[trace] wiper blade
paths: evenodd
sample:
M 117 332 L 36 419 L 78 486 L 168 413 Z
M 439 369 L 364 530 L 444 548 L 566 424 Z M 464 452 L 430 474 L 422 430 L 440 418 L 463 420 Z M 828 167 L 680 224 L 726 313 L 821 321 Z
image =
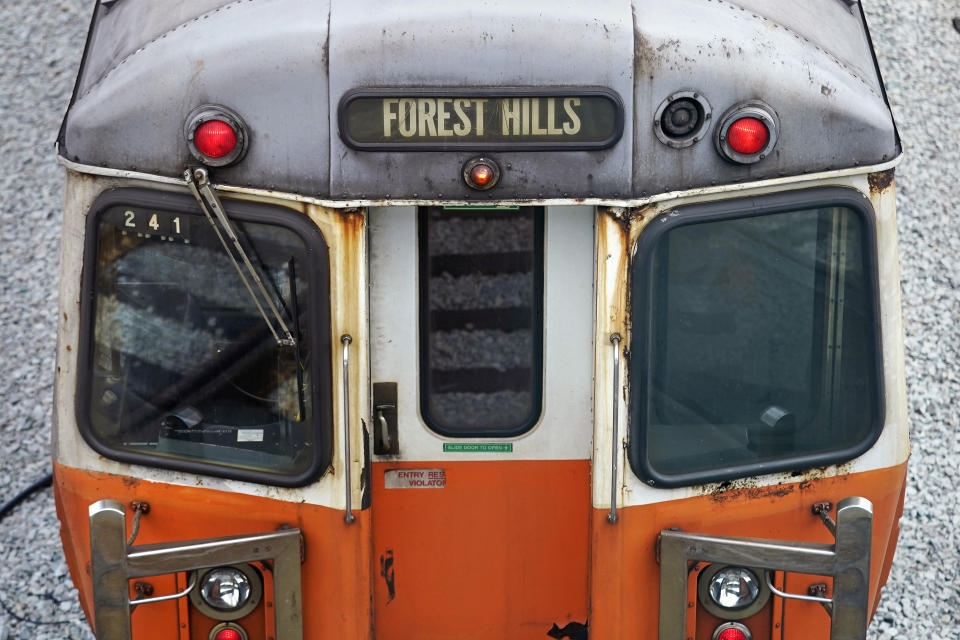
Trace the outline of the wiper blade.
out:
M 264 321 L 276 340 L 278 345 L 295 347 L 297 343 L 266 288 L 260 275 L 240 243 L 239 238 L 218 198 L 210 185 L 208 171 L 203 168 L 188 169 L 184 172 L 184 177 L 205 216 L 210 223 Z M 270 313 L 265 310 L 263 300 Z

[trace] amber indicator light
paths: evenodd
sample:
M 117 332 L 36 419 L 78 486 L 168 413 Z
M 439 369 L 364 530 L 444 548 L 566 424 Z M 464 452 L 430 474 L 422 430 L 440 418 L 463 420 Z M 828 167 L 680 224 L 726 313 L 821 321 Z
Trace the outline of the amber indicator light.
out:
M 500 177 L 500 169 L 497 163 L 491 159 L 486 157 L 479 157 L 469 161 L 464 165 L 462 173 L 464 180 L 469 187 L 478 190 L 487 190 L 496 185 Z

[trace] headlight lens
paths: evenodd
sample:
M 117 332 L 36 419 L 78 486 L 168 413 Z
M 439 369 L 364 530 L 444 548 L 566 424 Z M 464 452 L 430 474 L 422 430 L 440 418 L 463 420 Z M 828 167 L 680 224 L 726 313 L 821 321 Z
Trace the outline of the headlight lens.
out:
M 237 569 L 230 567 L 224 567 L 211 570 L 204 574 L 200 586 L 200 594 L 205 603 L 214 608 L 225 611 L 235 610 L 246 604 L 251 594 L 251 583 L 245 574 Z
M 757 599 L 760 589 L 759 580 L 753 572 L 745 568 L 739 567 L 725 567 L 716 573 L 710 581 L 708 590 L 711 600 L 719 606 L 725 609 L 741 609 L 750 605 Z

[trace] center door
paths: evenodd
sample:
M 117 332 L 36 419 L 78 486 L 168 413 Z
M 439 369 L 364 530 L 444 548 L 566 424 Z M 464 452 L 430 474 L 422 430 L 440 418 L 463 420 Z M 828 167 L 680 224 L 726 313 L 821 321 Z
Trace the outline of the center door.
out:
M 394 207 L 370 209 L 371 406 L 372 500 L 375 578 L 375 637 L 381 640 L 448 639 L 532 639 L 572 637 L 587 620 L 590 535 L 590 460 L 592 437 L 594 210 L 589 207 Z

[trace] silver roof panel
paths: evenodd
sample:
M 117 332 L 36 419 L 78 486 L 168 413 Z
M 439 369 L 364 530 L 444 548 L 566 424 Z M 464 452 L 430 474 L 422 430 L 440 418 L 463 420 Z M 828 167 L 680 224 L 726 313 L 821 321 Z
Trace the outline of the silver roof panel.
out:
M 672 0 L 599 0 L 586 6 L 579 2 L 490 0 L 486 3 L 364 0 L 303 2 L 299 0 L 167 0 L 120 0 L 97 9 L 85 60 L 61 136 L 60 151 L 68 160 L 176 177 L 191 160 L 182 129 L 188 113 L 202 103 L 220 103 L 239 113 L 250 128 L 249 154 L 236 166 L 215 170 L 216 182 L 286 191 L 330 199 L 429 198 L 460 199 L 566 197 L 635 198 L 665 191 L 880 163 L 900 153 L 897 136 L 876 70 L 860 10 L 840 0 Z M 348 148 L 338 135 L 337 107 L 345 92 L 372 87 L 417 87 L 475 89 L 510 87 L 606 87 L 620 96 L 626 113 L 623 137 L 609 149 L 586 151 L 491 151 L 504 170 L 500 185 L 482 195 L 464 186 L 460 168 L 476 151 L 361 151 Z M 719 158 L 710 135 L 691 147 L 676 150 L 659 142 L 653 130 L 654 113 L 665 97 L 679 90 L 693 90 L 707 97 L 716 120 L 731 105 L 758 98 L 772 106 L 780 120 L 780 140 L 771 156 L 753 165 L 740 167 Z

